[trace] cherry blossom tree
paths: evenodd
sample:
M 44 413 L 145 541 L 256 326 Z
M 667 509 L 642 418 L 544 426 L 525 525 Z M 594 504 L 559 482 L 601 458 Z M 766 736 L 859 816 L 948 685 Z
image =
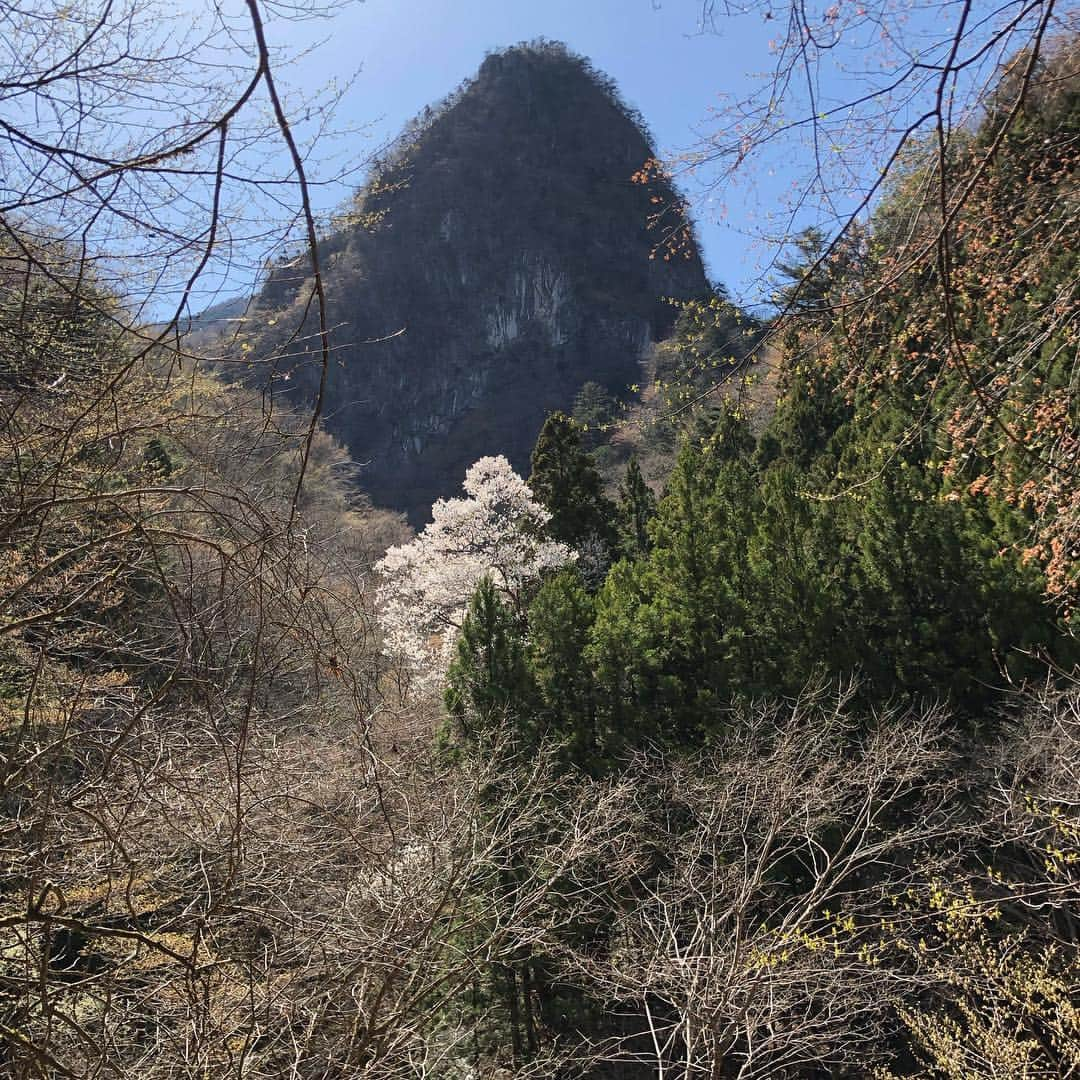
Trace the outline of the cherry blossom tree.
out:
M 412 667 L 438 678 L 444 670 L 456 635 L 470 598 L 481 580 L 488 577 L 511 608 L 523 617 L 525 600 L 530 589 L 543 575 L 573 561 L 575 554 L 567 545 L 548 539 L 545 528 L 551 516 L 534 498 L 529 486 L 514 472 L 505 456 L 483 457 L 467 470 L 464 485 L 467 498 L 441 499 L 433 505 L 431 521 L 412 543 L 391 547 L 377 567 L 382 579 L 377 596 L 387 652 L 403 657 Z

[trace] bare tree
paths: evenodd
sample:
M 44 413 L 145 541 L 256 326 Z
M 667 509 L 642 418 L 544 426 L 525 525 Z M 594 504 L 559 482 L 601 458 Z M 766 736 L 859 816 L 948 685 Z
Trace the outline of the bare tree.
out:
M 889 716 L 861 732 L 848 712 L 849 702 L 818 691 L 791 708 L 763 707 L 741 714 L 715 752 L 689 762 L 641 761 L 621 815 L 637 842 L 648 845 L 639 862 L 655 869 L 628 882 L 609 885 L 615 897 L 625 889 L 610 918 L 609 948 L 601 955 L 585 953 L 571 956 L 567 964 L 623 1023 L 607 1045 L 593 1049 L 616 1060 L 637 1060 L 659 1076 L 791 1077 L 843 1069 L 861 1072 L 888 1058 L 896 1006 L 912 992 L 913 972 L 893 963 L 883 942 L 883 919 L 893 922 L 890 934 L 911 930 L 910 918 L 897 912 L 893 900 L 930 875 L 935 842 L 950 829 L 950 752 L 942 740 L 939 714 Z
M 186 358 L 181 333 L 216 289 L 252 287 L 267 258 L 296 238 L 302 242 L 319 358 L 325 372 L 330 346 L 318 250 L 318 232 L 305 153 L 281 85 L 265 13 L 272 12 L 277 24 L 327 13 L 328 8 L 280 8 L 253 0 L 233 13 L 213 4 L 182 13 L 152 0 L 102 0 L 98 4 L 9 7 L 2 13 L 4 69 L 0 81 L 0 220 L 5 275 L 22 278 L 27 301 L 46 282 L 55 301 L 98 312 L 98 337 L 110 331 L 131 365 L 167 348 L 176 360 Z M 336 94 L 304 101 L 305 138 L 315 138 L 327 125 Z M 301 446 L 301 482 L 323 402 L 322 380 L 312 412 L 299 431 L 288 432 Z
M 895 937 L 889 947 L 914 958 L 927 982 L 928 992 L 901 1009 L 919 1071 L 905 1070 L 901 1075 L 953 1078 L 1076 1076 L 1080 1070 L 1080 1012 L 1075 1008 L 1080 980 L 1080 811 L 1077 800 L 1080 745 L 1076 688 L 1033 697 L 1012 733 L 978 763 L 977 805 L 966 833 L 970 854 L 962 873 L 928 881 L 926 889 L 908 898 L 907 910 L 921 909 L 927 917 L 917 938 Z
M 275 966 L 277 936 L 299 930 L 280 913 L 354 840 L 346 789 L 379 810 L 385 831 L 385 775 L 372 730 L 380 665 L 367 612 L 364 544 L 349 536 L 362 522 L 338 477 L 344 457 L 317 429 L 321 397 L 310 416 L 267 412 L 259 398 L 209 379 L 191 364 L 178 335 L 206 280 L 220 282 L 221 268 L 301 226 L 324 367 L 329 350 L 314 213 L 305 162 L 278 84 L 263 6 L 254 1 L 234 16 L 215 6 L 178 16 L 165 5 L 106 3 L 5 9 L 0 107 L 0 312 L 4 341 L 0 378 L 0 656 L 0 792 L 3 809 L 0 906 L 3 1062 L 12 1076 L 242 1074 L 284 1075 L 281 1039 L 294 1051 L 309 1038 L 284 1009 L 305 955 L 285 946 L 287 972 Z M 329 780 L 316 764 L 330 738 L 342 757 Z M 277 204 L 278 215 L 238 212 L 244 201 Z M 288 164 L 273 169 L 275 139 Z
M 940 208 L 936 234 L 915 238 L 897 270 L 901 274 L 925 259 L 937 260 L 936 245 L 950 242 L 950 228 L 978 177 L 990 166 L 1039 77 L 1039 65 L 1055 37 L 1072 29 L 1071 16 L 1052 0 L 978 5 L 968 0 L 941 3 L 921 12 L 886 4 L 805 3 L 732 5 L 716 0 L 703 0 L 698 16 L 701 32 L 723 34 L 726 20 L 755 18 L 774 29 L 769 44 L 773 62 L 753 91 L 717 112 L 717 123 L 683 165 L 699 171 L 709 189 L 720 194 L 746 171 L 778 161 L 807 163 L 792 184 L 794 202 L 770 239 L 774 265 L 783 258 L 783 247 L 803 225 L 819 225 L 839 243 L 912 158 L 932 154 L 925 195 L 928 205 Z M 954 144 L 963 144 L 992 101 L 996 115 L 994 135 L 984 148 L 976 172 L 953 184 Z M 831 248 L 821 250 L 807 277 L 826 265 Z M 1015 76 L 1002 83 L 1002 69 Z

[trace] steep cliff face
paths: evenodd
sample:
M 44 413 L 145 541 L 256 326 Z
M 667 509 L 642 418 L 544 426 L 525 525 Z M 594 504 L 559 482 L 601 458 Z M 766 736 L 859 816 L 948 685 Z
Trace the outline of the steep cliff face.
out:
M 330 299 L 335 351 L 326 408 L 326 424 L 364 465 L 361 481 L 375 503 L 406 511 L 414 522 L 424 521 L 433 499 L 456 492 L 466 467 L 483 454 L 504 453 L 521 470 L 548 411 L 568 408 L 583 383 L 591 380 L 622 396 L 638 377 L 638 358 L 670 325 L 676 312 L 665 298 L 692 298 L 708 291 L 705 275 L 681 202 L 662 175 L 648 165 L 653 151 L 638 118 L 621 103 L 611 83 L 560 45 L 517 46 L 486 58 L 476 78 L 415 124 L 357 197 L 347 224 L 327 240 L 326 286 Z M 273 309 L 279 326 L 294 325 L 308 292 L 287 265 L 273 271 L 259 301 L 255 324 Z M 293 340 L 276 366 L 291 394 L 311 395 L 315 376 L 310 344 Z

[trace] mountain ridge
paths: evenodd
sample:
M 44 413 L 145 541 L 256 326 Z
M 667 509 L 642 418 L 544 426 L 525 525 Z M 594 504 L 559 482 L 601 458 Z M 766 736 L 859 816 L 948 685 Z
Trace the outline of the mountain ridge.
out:
M 324 245 L 333 351 L 325 423 L 363 465 L 361 484 L 377 504 L 406 512 L 415 524 L 424 520 L 434 499 L 455 493 L 466 467 L 484 454 L 504 453 L 519 470 L 527 468 L 529 451 L 548 412 L 569 408 L 582 384 L 595 381 L 622 399 L 638 378 L 640 357 L 675 321 L 675 302 L 706 295 L 710 289 L 684 202 L 658 165 L 639 115 L 623 103 L 610 81 L 559 43 L 539 42 L 488 54 L 476 76 L 400 138 Z M 304 279 L 289 261 L 271 270 L 246 327 L 259 327 L 255 354 L 267 357 L 273 382 L 298 402 L 312 399 L 319 372 Z

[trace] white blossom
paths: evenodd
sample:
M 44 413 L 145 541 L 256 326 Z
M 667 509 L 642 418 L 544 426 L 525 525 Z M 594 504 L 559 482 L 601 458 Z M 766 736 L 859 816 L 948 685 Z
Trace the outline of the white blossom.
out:
M 387 651 L 402 656 L 418 670 L 441 678 L 469 601 L 481 579 L 488 576 L 512 606 L 520 609 L 524 591 L 544 574 L 573 560 L 576 554 L 567 546 L 546 538 L 543 531 L 551 515 L 535 500 L 527 484 L 513 471 L 505 456 L 483 457 L 468 469 L 463 486 L 468 498 L 440 499 L 432 508 L 433 521 L 410 543 L 391 547 L 376 568 L 383 579 L 376 593 Z

